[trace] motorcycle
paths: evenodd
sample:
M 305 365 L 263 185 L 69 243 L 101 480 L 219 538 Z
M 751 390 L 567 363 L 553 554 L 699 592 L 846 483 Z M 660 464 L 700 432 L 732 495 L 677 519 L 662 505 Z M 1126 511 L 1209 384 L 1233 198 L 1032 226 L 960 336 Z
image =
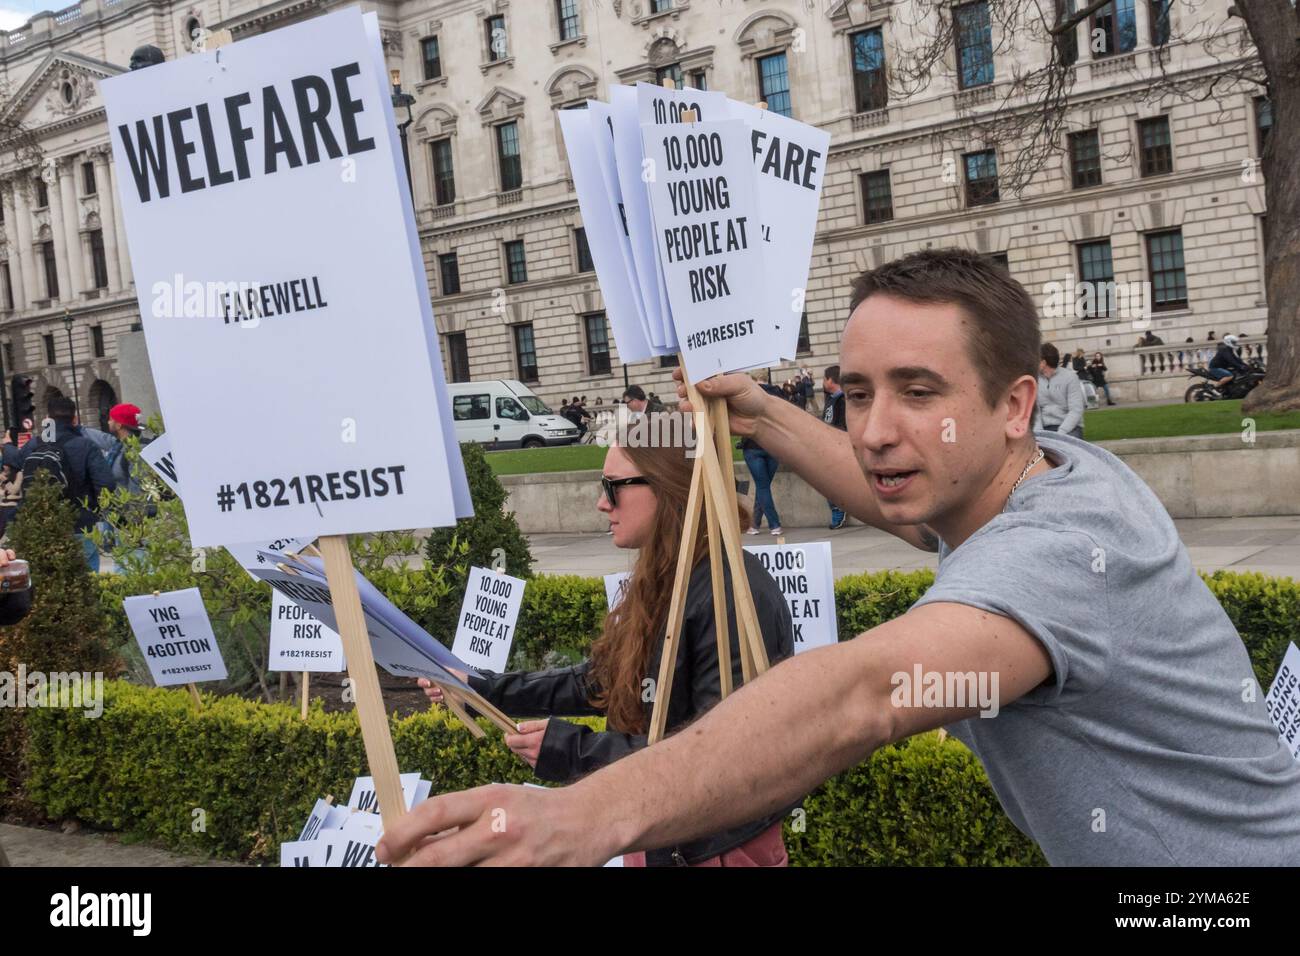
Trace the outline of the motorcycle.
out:
M 1204 380 L 1190 385 L 1186 391 L 1184 399 L 1186 403 L 1205 401 L 1237 399 L 1243 398 L 1258 385 L 1265 375 L 1265 369 L 1259 362 L 1251 360 L 1248 364 L 1248 370 L 1236 373 L 1225 387 L 1221 387 L 1205 366 L 1189 369 L 1189 376 L 1198 377 Z

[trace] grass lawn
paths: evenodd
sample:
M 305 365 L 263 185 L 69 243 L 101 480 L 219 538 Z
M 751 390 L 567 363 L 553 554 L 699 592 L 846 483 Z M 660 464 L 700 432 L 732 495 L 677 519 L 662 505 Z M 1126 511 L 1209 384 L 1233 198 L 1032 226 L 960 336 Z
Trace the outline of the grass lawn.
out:
M 1090 410 L 1085 413 L 1085 435 L 1091 442 L 1111 439 L 1233 433 L 1242 431 L 1241 400 L 1128 408 L 1122 407 Z M 603 463 L 605 448 L 594 445 L 572 445 L 552 448 L 488 452 L 487 460 L 497 475 L 600 469 Z M 1256 431 L 1300 428 L 1300 411 L 1280 414 L 1262 414 L 1254 416 Z M 739 461 L 741 457 L 738 449 L 733 456 Z
M 1241 432 L 1243 427 L 1242 400 L 1234 400 L 1129 408 L 1118 407 L 1086 411 L 1085 416 L 1085 437 L 1092 442 L 1114 439 L 1176 436 Z M 1252 416 L 1257 431 L 1300 428 L 1300 411 L 1277 414 L 1260 414 Z

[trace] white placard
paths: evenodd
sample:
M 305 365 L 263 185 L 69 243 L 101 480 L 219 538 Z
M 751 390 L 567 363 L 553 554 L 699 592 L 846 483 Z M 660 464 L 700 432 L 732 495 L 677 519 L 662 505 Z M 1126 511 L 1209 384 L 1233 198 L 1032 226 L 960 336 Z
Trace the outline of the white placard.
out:
M 752 105 L 729 101 L 732 117 L 746 122 L 750 127 L 758 203 L 763 223 L 764 270 L 767 282 L 767 298 L 777 327 L 782 359 L 795 359 L 825 170 L 831 137 L 829 132 Z
M 333 806 L 324 799 L 318 799 L 315 804 L 300 834 L 299 841 L 310 841 L 315 839 L 323 828 Z
M 739 119 L 691 124 L 649 125 L 641 127 L 646 158 L 652 162 L 656 175 L 647 183 L 658 251 L 671 307 L 672 318 L 688 375 L 697 382 L 714 374 L 773 364 L 781 352 L 766 290 L 761 229 L 748 127 Z
M 617 178 L 607 179 L 602 173 L 600 153 L 612 153 L 612 133 L 608 125 L 608 106 L 591 102 L 586 110 L 561 110 L 558 115 L 590 250 L 600 281 L 600 287 L 620 358 L 625 363 L 645 361 L 654 355 L 645 330 L 645 319 L 632 263 L 630 242 L 622 210 L 621 192 L 610 191 L 618 189 Z
M 470 571 L 452 650 L 455 655 L 473 667 L 497 673 L 505 671 L 525 585 L 524 580 L 475 566 Z
M 630 572 L 618 572 L 604 575 L 604 583 L 607 600 L 607 609 L 611 611 L 619 604 L 624 596 L 628 580 L 632 577 Z
M 800 544 L 749 546 L 743 548 L 757 557 L 776 582 L 789 606 L 794 634 L 794 653 L 837 643 L 838 639 L 830 542 L 823 541 Z
M 346 669 L 345 657 L 340 635 L 315 618 L 309 612 L 277 590 L 273 589 L 267 670 L 328 673 L 337 673 Z
M 281 844 L 280 863 L 281 868 L 296 867 L 319 867 L 324 865 L 323 843 L 314 839 L 301 841 L 287 841 Z
M 368 813 L 378 810 L 378 800 L 373 777 L 369 776 L 357 777 L 347 804 L 348 808 L 359 812 Z M 420 773 L 404 773 L 399 775 L 405 803 L 408 810 L 414 805 L 420 782 Z
M 1294 757 L 1300 761 L 1300 650 L 1295 643 L 1290 643 L 1278 672 L 1265 699 L 1266 708 L 1278 729 L 1281 740 L 1291 751 Z
M 350 8 L 226 46 L 102 82 L 126 227 L 155 383 L 177 454 L 191 476 L 183 501 L 195 545 L 242 543 L 263 537 L 267 524 L 299 537 L 455 524 L 458 496 L 450 474 L 449 410 L 440 404 L 437 361 L 424 317 L 423 266 L 417 269 L 405 208 L 407 187 L 397 155 L 386 78 L 376 72 L 380 56 L 357 8 Z M 215 397 L 252 395 L 292 377 L 293 387 L 276 391 L 273 441 L 214 441 L 229 428 L 229 406 Z M 383 369 L 361 388 L 341 388 L 360 370 Z M 393 408 L 416 409 L 419 421 L 393 415 Z M 413 430 L 427 440 L 410 442 Z
M 312 539 L 286 537 L 240 544 L 228 544 L 226 548 L 239 564 L 256 580 L 250 569 L 266 565 L 259 555 L 259 551 L 280 552 L 290 551 L 295 552 L 310 544 Z M 184 500 L 180 477 L 171 445 L 170 432 L 159 436 L 141 451 L 142 457 L 177 496 Z
M 157 687 L 223 680 L 227 674 L 199 589 L 190 588 L 161 594 L 126 597 L 122 603 L 138 644 Z

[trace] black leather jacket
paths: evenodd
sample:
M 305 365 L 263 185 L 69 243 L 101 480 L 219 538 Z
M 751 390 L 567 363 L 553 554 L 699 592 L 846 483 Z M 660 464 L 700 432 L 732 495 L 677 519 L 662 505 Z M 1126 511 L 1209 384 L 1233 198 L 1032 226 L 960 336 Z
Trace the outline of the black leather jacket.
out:
M 706 559 L 693 570 L 688 587 L 680 645 L 671 688 L 666 725 L 670 734 L 696 719 L 721 699 L 710 568 Z M 594 693 L 587 661 L 572 667 L 545 671 L 469 676 L 470 686 L 513 717 L 598 716 L 604 713 L 589 702 Z M 550 720 L 534 771 L 542 780 L 569 782 L 646 746 L 647 736 L 608 730 L 600 732 L 567 721 Z M 771 664 L 793 655 L 793 632 L 788 606 L 778 587 L 756 558 L 745 552 L 745 564 L 758 620 Z M 743 844 L 785 817 L 783 812 L 693 842 L 647 852 L 648 867 L 695 864 Z M 729 570 L 725 582 L 734 688 L 742 685 L 742 675 Z M 646 677 L 657 681 L 662 653 L 662 640 L 651 658 Z M 653 704 L 644 705 L 647 725 Z

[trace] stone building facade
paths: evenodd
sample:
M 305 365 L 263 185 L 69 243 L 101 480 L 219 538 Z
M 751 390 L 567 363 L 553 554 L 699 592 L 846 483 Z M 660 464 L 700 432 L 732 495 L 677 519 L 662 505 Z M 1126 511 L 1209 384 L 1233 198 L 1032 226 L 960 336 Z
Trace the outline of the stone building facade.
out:
M 1000 258 L 1042 305 L 1045 337 L 1063 347 L 1104 352 L 1120 400 L 1177 395 L 1208 334 L 1244 333 L 1257 342 L 1264 331 L 1261 143 L 1269 117 L 1266 103 L 1246 89 L 1206 100 L 1141 95 L 1157 75 L 1213 74 L 1223 63 L 1186 35 L 1200 31 L 1176 2 L 1166 31 L 1161 0 L 1119 0 L 1103 19 L 1079 24 L 1071 105 L 1057 155 L 1019 197 L 996 189 L 998 153 L 981 141 L 980 118 L 999 107 L 1015 69 L 1046 57 L 1046 48 L 1002 41 L 982 18 L 983 0 L 962 4 L 963 43 L 941 58 L 923 89 L 899 99 L 880 79 L 897 57 L 910 0 L 407 0 L 361 3 L 381 17 L 386 58 L 413 99 L 406 131 L 417 221 L 450 379 L 520 378 L 551 403 L 575 394 L 612 401 L 629 381 L 670 396 L 670 370 L 657 361 L 623 368 L 604 319 L 601 292 L 589 264 L 556 113 L 591 98 L 608 99 L 609 85 L 671 78 L 781 110 L 833 134 L 807 296 L 807 335 L 797 364 L 819 368 L 836 360 L 851 278 L 864 269 L 925 246 L 964 245 Z M 97 80 L 124 70 L 135 46 L 153 43 L 170 59 L 188 55 L 197 30 L 227 27 L 238 39 L 336 9 L 322 0 L 264 3 L 247 0 L 88 0 L 0 35 L 0 81 L 6 86 L 6 131 L 21 123 L 39 145 L 40 158 L 9 148 L 0 160 L 4 221 L 0 264 L 0 332 L 6 377 L 20 371 L 36 379 L 38 410 L 46 396 L 73 390 L 65 317 L 72 319 L 78 395 L 89 421 L 109 397 L 133 398 L 118 376 L 117 339 L 139 321 Z M 1060 295 L 1080 282 L 1148 290 L 1149 314 L 1077 314 Z M 1222 24 L 1228 0 L 1196 6 L 1201 20 Z M 1166 345 L 1134 348 L 1139 331 L 1149 327 Z M 1093 53 L 1098 28 L 1112 46 Z

